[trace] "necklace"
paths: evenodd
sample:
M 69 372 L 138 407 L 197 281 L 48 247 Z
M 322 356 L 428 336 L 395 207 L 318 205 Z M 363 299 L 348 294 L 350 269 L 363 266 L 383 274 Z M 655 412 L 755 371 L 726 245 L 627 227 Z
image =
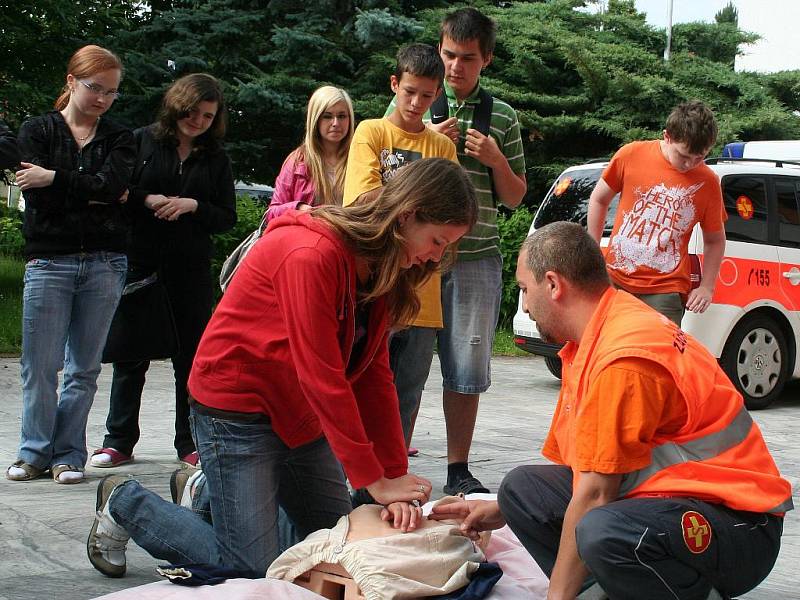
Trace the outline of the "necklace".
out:
M 90 138 L 88 137 L 91 137 L 95 130 L 99 121 L 99 118 L 95 120 L 95 121 L 85 136 L 81 137 L 76 137 L 77 142 L 84 142 Z

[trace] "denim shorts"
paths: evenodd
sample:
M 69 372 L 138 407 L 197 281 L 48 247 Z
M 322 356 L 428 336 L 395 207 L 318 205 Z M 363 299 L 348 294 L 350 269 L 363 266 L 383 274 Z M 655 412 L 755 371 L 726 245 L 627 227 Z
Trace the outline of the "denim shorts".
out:
M 444 328 L 438 332 L 438 352 L 443 378 L 443 387 L 448 390 L 464 394 L 478 394 L 487 390 L 490 385 L 490 361 L 495 331 L 499 315 L 502 286 L 502 257 L 498 255 L 472 261 L 457 261 L 451 269 L 442 275 L 442 300 Z

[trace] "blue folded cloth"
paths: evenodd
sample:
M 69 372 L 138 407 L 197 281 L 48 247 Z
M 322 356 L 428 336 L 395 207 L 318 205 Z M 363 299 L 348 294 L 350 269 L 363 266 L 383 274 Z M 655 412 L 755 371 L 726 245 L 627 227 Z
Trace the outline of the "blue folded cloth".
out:
M 452 593 L 435 597 L 436 600 L 481 600 L 487 597 L 495 585 L 503 575 L 503 571 L 497 563 L 489 562 L 485 562 L 480 564 L 478 568 L 471 576 L 470 583 L 463 588 Z

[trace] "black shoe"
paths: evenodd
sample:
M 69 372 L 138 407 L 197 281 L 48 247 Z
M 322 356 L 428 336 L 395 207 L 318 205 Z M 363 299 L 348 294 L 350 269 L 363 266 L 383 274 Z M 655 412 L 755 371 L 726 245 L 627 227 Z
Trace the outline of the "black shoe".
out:
M 467 471 L 466 475 L 462 478 L 448 482 L 443 488 L 444 494 L 452 495 L 478 493 L 490 493 L 490 491 L 475 477 Z

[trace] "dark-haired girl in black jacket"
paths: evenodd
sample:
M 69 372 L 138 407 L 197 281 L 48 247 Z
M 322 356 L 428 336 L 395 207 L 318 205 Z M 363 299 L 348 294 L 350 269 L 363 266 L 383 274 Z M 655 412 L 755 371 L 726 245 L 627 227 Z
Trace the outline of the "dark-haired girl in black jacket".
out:
M 172 358 L 176 388 L 175 445 L 177 455 L 182 462 L 196 467 L 198 459 L 188 422 L 189 407 L 186 385 L 197 345 L 211 314 L 213 298 L 213 284 L 210 267 L 212 248 L 211 234 L 225 232 L 236 223 L 234 186 L 229 158 L 220 145 L 226 126 L 226 114 L 223 96 L 218 82 L 207 74 L 190 74 L 179 79 L 166 91 L 157 123 L 135 132 L 138 155 L 127 204 L 132 216 L 132 242 L 128 253 L 131 270 L 146 275 L 156 271 L 163 277 L 175 317 L 180 347 L 180 353 Z M 106 435 L 101 449 L 95 451 L 90 463 L 97 467 L 114 467 L 130 461 L 140 434 L 138 420 L 142 393 L 149 361 L 115 362 Z

